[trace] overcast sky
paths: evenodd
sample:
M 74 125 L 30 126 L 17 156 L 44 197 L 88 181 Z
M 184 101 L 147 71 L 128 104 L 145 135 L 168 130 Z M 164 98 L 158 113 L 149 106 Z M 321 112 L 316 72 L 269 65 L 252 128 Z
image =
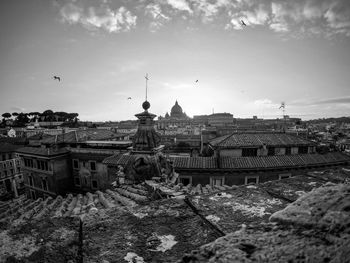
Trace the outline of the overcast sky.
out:
M 250 117 L 254 115 L 266 118 L 279 117 L 283 114 L 279 107 L 283 100 L 286 104 L 286 114 L 304 119 L 334 116 L 350 116 L 350 0 L 153 0 L 118 1 L 106 0 L 0 0 L 0 114 L 5 112 L 56 111 L 77 112 L 81 120 L 101 121 L 135 119 L 134 114 L 142 111 L 141 105 L 145 98 L 145 73 L 149 74 L 148 100 L 151 104 L 150 112 L 163 116 L 170 111 L 176 100 L 189 116 L 219 112 L 230 112 L 236 117 Z M 61 82 L 53 79 L 54 75 L 61 76 Z M 248 26 L 241 26 L 241 19 Z

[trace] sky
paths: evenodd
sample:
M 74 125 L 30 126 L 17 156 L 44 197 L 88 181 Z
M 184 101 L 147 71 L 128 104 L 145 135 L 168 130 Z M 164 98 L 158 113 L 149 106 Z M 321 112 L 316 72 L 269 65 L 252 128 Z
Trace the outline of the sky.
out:
M 82 121 L 113 121 L 136 119 L 134 115 L 143 111 L 141 106 L 146 94 L 145 74 L 149 75 L 147 99 L 151 104 L 149 111 L 159 116 L 170 111 L 176 100 L 188 116 L 225 112 L 231 113 L 238 118 L 257 116 L 261 118 L 274 118 L 283 116 L 283 108 L 279 109 L 282 102 L 286 102 L 284 114 L 306 120 L 327 117 L 350 116 L 350 1 L 344 0 L 142 0 L 0 0 L 0 113 L 44 111 L 50 109 L 54 111 L 77 112 Z M 55 80 L 52 76 L 59 76 L 61 81 Z

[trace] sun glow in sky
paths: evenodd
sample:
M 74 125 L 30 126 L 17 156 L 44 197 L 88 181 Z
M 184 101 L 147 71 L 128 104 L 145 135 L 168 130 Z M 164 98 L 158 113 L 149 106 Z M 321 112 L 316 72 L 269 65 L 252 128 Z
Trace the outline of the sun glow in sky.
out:
M 236 117 L 250 117 L 254 115 L 265 118 L 280 117 L 282 113 L 279 107 L 283 100 L 286 104 L 286 114 L 304 119 L 327 117 L 350 116 L 350 2 L 346 0 L 158 0 L 151 1 L 73 0 L 2 0 L 0 4 L 0 58 L 0 113 L 43 111 L 49 109 L 55 111 L 78 112 L 81 120 L 101 121 L 135 119 L 134 114 L 142 111 L 141 105 L 145 98 L 145 74 L 149 73 L 148 98 L 151 104 L 150 112 L 164 116 L 177 100 L 188 116 L 217 112 L 230 112 Z M 53 79 L 54 74 L 61 77 L 61 83 Z M 241 19 L 248 25 L 242 26 Z

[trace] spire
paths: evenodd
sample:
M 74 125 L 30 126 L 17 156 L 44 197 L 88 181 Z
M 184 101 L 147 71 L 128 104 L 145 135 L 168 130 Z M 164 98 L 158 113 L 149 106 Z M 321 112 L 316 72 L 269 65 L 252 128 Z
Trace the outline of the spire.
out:
M 148 74 L 147 72 L 145 76 L 146 86 L 146 92 L 145 101 L 147 101 L 147 95 L 148 87 L 148 83 L 149 77 L 148 79 Z

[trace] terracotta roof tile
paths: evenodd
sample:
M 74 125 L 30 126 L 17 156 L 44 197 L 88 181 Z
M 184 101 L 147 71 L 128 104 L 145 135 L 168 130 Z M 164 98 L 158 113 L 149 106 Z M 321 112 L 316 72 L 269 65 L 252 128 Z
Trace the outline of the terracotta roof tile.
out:
M 292 135 L 283 133 L 251 133 L 244 134 L 234 133 L 234 134 L 222 136 L 214 139 L 209 142 L 213 147 L 222 148 L 226 148 L 249 147 L 256 147 L 261 146 L 264 144 L 271 146 L 275 146 L 298 145 L 313 145 L 313 142 L 304 139 L 297 136 Z
M 63 154 L 71 152 L 68 149 L 64 148 L 57 149 L 36 147 L 23 147 L 16 150 L 16 152 L 20 154 L 27 154 L 36 155 L 47 156 L 51 156 Z

